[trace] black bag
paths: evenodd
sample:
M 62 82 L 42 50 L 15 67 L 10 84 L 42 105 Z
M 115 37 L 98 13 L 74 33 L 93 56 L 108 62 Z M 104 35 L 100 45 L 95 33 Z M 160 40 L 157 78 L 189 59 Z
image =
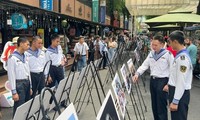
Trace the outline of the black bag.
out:
M 84 44 L 83 45 L 81 54 L 77 54 L 75 59 L 78 60 L 82 59 L 82 56 Z
M 74 72 L 77 70 L 77 62 L 75 62 L 72 64 L 71 71 Z
M 83 57 L 79 54 L 77 54 L 75 59 L 78 60 L 79 60 Z

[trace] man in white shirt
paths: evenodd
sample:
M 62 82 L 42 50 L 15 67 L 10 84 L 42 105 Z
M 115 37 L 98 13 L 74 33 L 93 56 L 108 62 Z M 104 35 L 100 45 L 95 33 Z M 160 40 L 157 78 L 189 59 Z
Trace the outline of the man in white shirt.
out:
M 177 54 L 173 62 L 173 64 L 170 70 L 170 76 L 168 84 L 169 86 L 169 99 L 171 115 L 171 119 L 174 120 L 187 120 L 188 111 L 188 107 L 190 99 L 190 92 L 192 81 L 193 76 L 192 73 L 193 69 L 191 60 L 189 54 L 184 45 L 184 33 L 181 31 L 175 31 L 171 33 L 169 37 L 169 44 L 173 49 L 177 51 Z
M 32 95 L 32 87 L 31 82 L 30 71 L 27 58 L 24 53 L 25 51 L 29 49 L 29 42 L 27 38 L 23 37 L 19 37 L 17 41 L 17 48 L 9 58 L 8 60 L 8 64 L 7 69 L 8 77 L 10 84 L 12 93 L 12 97 L 14 101 L 13 115 L 13 117 L 17 108 L 18 107 L 23 104 L 29 100 L 31 95 Z
M 55 83 L 59 84 L 59 83 L 63 78 L 64 80 L 64 71 L 63 67 L 64 67 L 63 61 L 64 59 L 63 55 L 63 51 L 60 44 L 60 38 L 57 34 L 53 34 L 51 37 L 51 45 L 47 48 L 46 55 L 46 61 L 52 60 L 52 64 L 50 68 L 50 75 L 53 81 L 47 85 L 49 86 L 47 87 L 52 87 L 56 85 Z
M 150 77 L 151 75 L 150 84 L 150 88 L 151 98 L 152 108 L 154 119 L 155 120 L 167 120 L 168 118 L 167 112 L 168 114 L 167 105 L 167 99 L 168 94 L 165 88 L 167 87 L 168 79 L 169 79 L 170 67 L 172 65 L 173 59 L 174 59 L 172 54 L 168 51 L 162 48 L 165 42 L 164 39 L 162 35 L 157 35 L 153 37 L 152 44 L 152 49 L 153 49 L 149 54 L 143 63 L 138 69 L 133 78 L 134 83 L 135 82 L 137 81 L 139 76 L 143 74 L 149 67 L 150 69 Z
M 82 36 L 79 37 L 79 42 L 77 43 L 76 44 L 74 48 L 75 55 L 74 53 L 74 57 L 75 56 L 74 58 L 78 61 L 77 62 L 78 71 L 81 71 L 87 64 L 88 56 L 88 52 L 89 48 L 86 42 L 84 42 L 84 37 Z
M 41 47 L 42 49 L 42 38 L 39 36 L 34 36 L 32 40 L 31 47 L 27 50 L 26 54 L 28 58 L 28 61 L 31 75 L 32 85 L 33 94 L 32 97 L 34 97 L 38 91 L 38 93 L 39 95 L 41 91 L 45 86 L 45 77 L 43 71 L 44 67 L 46 63 L 46 61 L 45 52 L 40 49 Z

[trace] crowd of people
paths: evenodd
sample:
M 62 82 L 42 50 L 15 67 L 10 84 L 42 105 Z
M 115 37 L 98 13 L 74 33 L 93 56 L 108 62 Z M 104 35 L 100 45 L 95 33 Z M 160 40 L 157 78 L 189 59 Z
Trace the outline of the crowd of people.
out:
M 63 54 L 63 50 L 60 44 L 60 36 L 56 34 L 52 34 L 50 38 L 51 43 L 49 47 L 43 50 L 43 39 L 39 36 L 34 36 L 31 41 L 24 37 L 17 37 L 13 38 L 13 49 L 8 58 L 5 64 L 5 67 L 8 72 L 8 79 L 11 87 L 12 97 L 14 101 L 13 116 L 15 113 L 17 108 L 24 103 L 35 96 L 36 94 L 40 94 L 42 90 L 45 86 L 50 87 L 57 86 L 62 79 L 64 79 L 66 59 L 65 55 Z M 99 69 L 101 69 L 101 65 L 105 70 L 108 63 L 112 58 L 116 50 L 117 46 L 117 40 L 115 36 L 104 37 L 102 38 L 97 35 L 95 36 L 90 36 L 88 39 L 84 36 L 78 36 L 79 42 L 75 44 L 73 51 L 74 53 L 74 58 L 77 63 L 77 71 L 81 71 L 85 66 L 96 59 L 102 58 L 101 64 L 99 65 Z M 61 105 L 65 106 L 65 103 L 61 103 Z
M 99 69 L 106 69 L 107 64 L 112 61 L 113 57 L 118 46 L 118 42 L 124 41 L 129 41 L 129 37 L 123 34 L 123 32 L 121 32 L 121 33 L 119 36 L 111 35 L 107 37 L 102 37 L 98 35 L 82 36 L 79 37 L 79 42 L 75 44 L 74 50 L 74 54 L 75 58 L 77 61 L 77 67 L 78 71 L 81 71 L 83 67 L 84 67 L 92 61 L 96 60 L 97 59 L 102 58 L 102 60 L 99 66 Z M 123 38 L 120 38 L 121 37 Z M 122 41 L 119 41 L 120 40 Z
M 80 72 L 90 62 L 100 58 L 102 59 L 98 67 L 100 69 L 106 69 L 107 65 L 111 62 L 120 43 L 126 43 L 127 46 L 131 40 L 134 44 L 130 45 L 137 45 L 137 38 L 143 41 L 141 50 L 149 54 L 143 63 L 136 72 L 133 78 L 133 82 L 137 81 L 139 76 L 143 74 L 150 67 L 150 74 L 151 78 L 150 83 L 150 89 L 152 104 L 153 115 L 155 120 L 167 120 L 167 109 L 168 93 L 169 95 L 170 107 L 172 118 L 172 120 L 178 120 L 176 119 L 186 120 L 187 116 L 189 100 L 189 90 L 191 89 L 192 75 L 192 71 L 199 67 L 198 51 L 197 46 L 193 44 L 193 37 L 185 37 L 184 33 L 180 31 L 173 32 L 168 36 L 163 37 L 160 33 L 156 34 L 152 39 L 151 36 L 139 35 L 136 37 L 135 41 L 133 41 L 121 31 L 120 35 L 111 35 L 104 37 L 98 35 L 82 36 L 78 36 L 78 41 L 73 48 L 74 58 L 77 66 L 75 70 Z M 39 36 L 34 36 L 30 43 L 26 37 L 18 37 L 12 38 L 15 40 L 14 44 L 16 48 L 7 60 L 7 64 L 8 77 L 11 86 L 12 96 L 14 103 L 13 116 L 17 108 L 17 107 L 21 105 L 37 94 L 40 94 L 41 90 L 46 86 L 51 87 L 58 85 L 60 81 L 64 78 L 66 59 L 60 44 L 60 35 L 54 34 L 50 36 L 51 44 L 46 50 L 43 50 L 43 39 Z M 50 61 L 52 62 L 48 72 L 45 64 Z M 169 72 L 173 70 L 173 73 Z M 66 103 L 60 103 L 64 105 Z

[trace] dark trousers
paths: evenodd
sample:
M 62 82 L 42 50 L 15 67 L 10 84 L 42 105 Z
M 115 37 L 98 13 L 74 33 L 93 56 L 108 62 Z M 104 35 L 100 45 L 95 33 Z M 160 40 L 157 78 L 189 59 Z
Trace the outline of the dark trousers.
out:
M 151 98 L 152 108 L 154 119 L 155 120 L 166 120 L 168 119 L 167 110 L 167 103 L 168 93 L 164 91 L 163 92 L 163 87 L 168 84 L 168 80 L 167 76 L 166 78 L 155 78 L 151 77 L 150 84 L 150 88 Z
M 31 75 L 32 89 L 33 92 L 32 97 L 34 97 L 38 91 L 38 94 L 40 94 L 42 89 L 45 87 L 45 77 L 43 73 L 44 72 L 36 73 L 31 72 Z
M 103 68 L 107 67 L 106 66 L 107 60 L 107 53 L 106 52 L 102 52 L 103 54 L 102 59 L 99 65 L 99 68 L 101 68 L 103 62 Z
M 19 100 L 14 102 L 13 113 L 13 117 L 15 113 L 17 108 L 18 107 L 26 102 L 30 99 L 30 81 L 28 80 L 20 80 L 18 81 L 17 79 L 16 84 L 16 90 L 19 97 Z
M 188 111 L 188 107 L 190 99 L 190 92 L 189 90 L 185 90 L 185 91 L 182 97 L 179 102 L 178 106 L 178 110 L 176 111 L 171 111 L 171 120 L 187 120 Z M 175 87 L 171 86 L 169 86 L 169 102 L 171 103 L 174 97 L 175 89 Z
M 94 61 L 94 52 L 89 52 L 88 56 L 89 60 L 88 58 L 88 63 L 89 65 L 91 61 Z
M 53 81 L 53 82 L 48 85 L 49 88 L 50 86 L 50 88 L 56 85 L 56 81 L 58 85 L 59 83 L 63 78 L 64 80 L 64 71 L 63 66 L 55 66 L 51 65 L 50 70 L 50 75 Z

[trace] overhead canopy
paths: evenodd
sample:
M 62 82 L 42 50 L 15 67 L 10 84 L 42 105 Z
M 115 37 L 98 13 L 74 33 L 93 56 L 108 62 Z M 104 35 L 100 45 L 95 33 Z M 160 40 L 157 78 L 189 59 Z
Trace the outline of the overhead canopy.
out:
M 179 8 L 168 12 L 169 13 L 196 13 L 197 11 L 197 4 L 192 4 L 188 5 L 185 5 Z
M 125 3 L 127 8 L 132 15 L 138 15 L 136 16 L 147 15 L 161 15 L 166 14 L 170 11 L 175 10 L 182 7 L 184 8 L 186 6 L 195 6 L 197 7 L 199 0 L 125 0 Z
M 176 23 L 200 23 L 200 15 L 194 14 L 188 14 L 184 13 L 186 14 L 182 13 L 178 13 L 174 14 L 167 14 L 157 17 L 147 20 L 144 22 L 151 26 L 153 24 L 161 24 Z
M 181 27 L 177 25 L 166 24 L 168 25 L 163 25 L 151 27 L 154 28 L 170 28 Z
M 176 30 L 180 30 L 181 28 L 181 27 L 177 25 L 167 24 L 167 25 L 153 26 L 155 27 L 148 28 L 148 30 L 153 31 L 163 31 Z

